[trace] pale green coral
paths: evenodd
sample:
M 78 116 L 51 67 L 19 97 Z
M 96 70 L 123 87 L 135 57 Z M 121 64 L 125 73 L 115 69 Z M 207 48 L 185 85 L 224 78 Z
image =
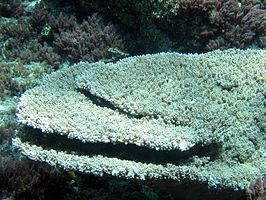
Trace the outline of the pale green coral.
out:
M 155 8 L 153 12 L 151 13 L 157 18 L 161 18 L 166 16 L 169 15 L 175 16 L 178 12 L 180 8 L 180 0 L 151 0 L 151 3 L 154 7 Z
M 144 179 L 151 178 L 162 179 L 166 178 L 181 181 L 185 179 L 207 182 L 211 186 L 242 188 L 265 172 L 266 158 L 265 130 L 261 126 L 259 119 L 263 119 L 265 112 L 266 50 L 239 50 L 231 49 L 224 51 L 215 51 L 204 54 L 190 54 L 164 53 L 126 58 L 116 63 L 107 63 L 99 62 L 94 64 L 82 63 L 61 69 L 44 78 L 42 84 L 24 93 L 20 99 L 17 109 L 17 115 L 20 122 L 34 128 L 41 129 L 43 133 L 55 133 L 67 136 L 70 143 L 75 138 L 82 141 L 88 145 L 92 143 L 111 144 L 130 144 L 138 147 L 158 150 L 163 153 L 170 150 L 179 152 L 182 156 L 182 151 L 191 152 L 195 146 L 202 152 L 209 146 L 213 147 L 214 154 L 195 155 L 191 154 L 188 160 L 180 162 L 152 163 L 126 159 L 104 156 L 100 154 L 92 155 L 80 155 L 75 152 L 66 152 L 32 144 L 18 138 L 14 139 L 13 144 L 20 148 L 24 154 L 34 160 L 45 161 L 52 165 L 58 165 L 67 169 L 75 169 L 80 171 L 99 175 L 108 174 L 130 178 Z

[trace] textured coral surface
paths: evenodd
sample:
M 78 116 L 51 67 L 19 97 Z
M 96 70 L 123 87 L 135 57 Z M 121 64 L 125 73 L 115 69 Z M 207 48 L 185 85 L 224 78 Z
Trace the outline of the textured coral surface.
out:
M 77 146 L 77 153 L 64 152 L 58 148 L 52 149 L 46 149 L 45 145 L 41 146 L 32 145 L 32 141 L 27 142 L 25 138 L 13 140 L 13 144 L 21 149 L 24 154 L 35 160 L 45 161 L 52 165 L 59 165 L 67 169 L 74 169 L 99 175 L 108 174 L 130 178 L 144 179 L 149 178 L 166 178 L 180 180 L 187 179 L 208 182 L 209 186 L 220 187 L 244 188 L 250 180 L 254 179 L 264 171 L 265 155 L 264 130 L 258 122 L 265 117 L 264 107 L 265 81 L 265 51 L 261 50 L 232 50 L 216 51 L 204 54 L 189 54 L 165 53 L 135 57 L 125 59 L 113 64 L 105 64 L 101 62 L 92 64 L 82 63 L 62 69 L 43 79 L 43 84 L 32 89 L 23 94 L 18 105 L 18 117 L 20 122 L 34 128 L 40 129 L 43 133 L 57 133 L 68 136 L 67 142 L 71 144 L 74 138 L 88 144 L 97 142 L 101 144 L 130 144 L 150 149 L 156 149 L 163 153 L 171 150 L 191 152 L 195 146 L 202 152 L 207 145 L 212 146 L 215 155 L 201 154 L 192 155 L 188 160 L 178 163 L 178 159 L 172 163 L 136 162 L 132 160 L 109 157 L 100 154 L 88 155 L 80 154 Z M 180 87 L 187 92 L 179 92 Z
M 26 90 L 35 86 L 42 74 L 52 72 L 79 61 L 97 62 L 113 62 L 130 55 L 140 55 L 146 53 L 169 52 L 203 52 L 234 47 L 245 49 L 250 48 L 266 48 L 266 0 L 103 0 L 0 0 L 0 199 L 10 200 L 39 199 L 109 199 L 148 199 L 173 200 L 172 195 L 159 194 L 162 188 L 177 195 L 176 199 L 238 199 L 233 193 L 239 196 L 241 192 L 232 189 L 247 187 L 245 199 L 263 199 L 265 195 L 264 157 L 265 141 L 266 122 L 265 109 L 260 102 L 260 95 L 265 96 L 265 89 L 261 89 L 261 85 L 255 89 L 253 83 L 265 84 L 264 75 L 260 76 L 254 63 L 261 62 L 253 53 L 241 57 L 235 56 L 230 63 L 226 56 L 221 70 L 219 67 L 220 57 L 213 63 L 214 56 L 208 61 L 195 54 L 192 61 L 180 54 L 176 62 L 160 61 L 160 55 L 149 57 L 149 69 L 140 64 L 147 57 L 130 58 L 115 64 L 75 65 L 40 81 L 45 87 L 35 93 L 24 95 L 24 111 L 29 113 L 29 118 L 21 113 L 20 119 L 24 122 L 20 124 L 15 115 L 17 103 L 21 94 Z M 103 175 L 114 175 L 107 178 L 70 172 L 73 176 L 71 182 L 60 184 L 54 184 L 66 179 L 63 170 L 57 170 L 57 166 Z M 22 141 L 20 148 L 31 158 L 45 161 L 55 166 L 45 167 L 40 163 L 24 159 L 10 140 L 18 134 Z M 148 182 L 159 185 L 156 190 L 152 190 L 144 184 Z M 144 182 L 135 179 L 123 180 L 124 177 L 146 179 Z M 162 177 L 178 179 L 162 181 Z M 254 57 L 252 63 L 243 60 Z M 179 186 L 173 189 L 168 182 Z M 55 152 L 64 152 L 62 158 Z M 192 180 L 187 182 L 178 182 L 184 179 Z M 220 190 L 221 184 L 228 189 Z M 66 194 L 65 185 L 71 192 Z M 199 67 L 194 61 L 205 65 Z M 159 166 L 166 170 L 160 173 Z M 179 68 L 179 73 L 175 73 L 175 67 Z M 43 148 L 37 150 L 34 144 Z M 59 172 L 54 176 L 50 171 Z M 37 101 L 40 108 L 35 109 Z M 54 190 L 60 191 L 54 195 Z M 119 179 L 113 176 L 123 177 Z

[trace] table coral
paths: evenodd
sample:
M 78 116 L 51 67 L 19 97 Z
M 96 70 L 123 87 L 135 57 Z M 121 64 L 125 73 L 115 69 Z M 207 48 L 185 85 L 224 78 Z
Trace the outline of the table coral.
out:
M 17 109 L 17 116 L 20 122 L 28 127 L 28 131 L 21 133 L 13 140 L 13 144 L 31 159 L 47 162 L 51 165 L 58 165 L 64 168 L 99 175 L 107 174 L 121 177 L 141 179 L 169 179 L 180 181 L 185 179 L 206 182 L 213 187 L 227 187 L 237 189 L 246 187 L 250 181 L 254 180 L 266 170 L 265 130 L 261 128 L 258 122 L 265 117 L 265 75 L 266 54 L 265 50 L 242 50 L 230 49 L 223 51 L 218 50 L 204 54 L 191 54 L 163 53 L 126 58 L 116 63 L 81 63 L 61 69 L 44 78 L 40 85 L 25 92 L 21 97 Z

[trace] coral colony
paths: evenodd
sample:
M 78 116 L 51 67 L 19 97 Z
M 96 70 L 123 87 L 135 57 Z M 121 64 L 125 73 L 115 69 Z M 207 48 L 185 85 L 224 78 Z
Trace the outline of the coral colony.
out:
M 46 139 L 34 139 L 34 135 L 18 136 L 12 143 L 31 159 L 46 162 L 52 165 L 58 165 L 69 170 L 74 169 L 83 172 L 99 175 L 109 174 L 115 176 L 140 179 L 172 179 L 179 181 L 186 179 L 208 182 L 209 186 L 220 187 L 244 188 L 249 182 L 265 171 L 265 156 L 263 140 L 263 131 L 266 125 L 257 123 L 262 120 L 264 111 L 265 73 L 266 52 L 262 50 L 231 50 L 219 51 L 202 54 L 192 54 L 164 53 L 126 58 L 114 64 L 110 63 L 97 62 L 92 64 L 82 63 L 61 69 L 44 78 L 41 85 L 29 90 L 21 96 L 17 109 L 17 115 L 20 122 L 28 126 L 41 131 L 40 135 L 47 135 Z M 152 156 L 153 151 L 158 158 L 143 160 L 142 156 L 134 155 L 134 151 Z M 68 142 L 70 147 L 76 144 L 75 154 L 67 150 Z M 184 151 L 188 153 L 186 160 L 182 159 Z M 61 137 L 63 145 L 57 145 Z M 201 154 L 196 154 L 194 150 L 201 152 Z M 113 148 L 112 152 L 108 151 Z
M 0 0 L 0 199 L 10 200 L 107 199 L 146 199 L 151 200 L 196 199 L 242 199 L 255 200 L 266 199 L 266 144 L 265 140 L 266 122 L 266 2 L 262 0 L 96 0 L 89 1 L 82 0 Z

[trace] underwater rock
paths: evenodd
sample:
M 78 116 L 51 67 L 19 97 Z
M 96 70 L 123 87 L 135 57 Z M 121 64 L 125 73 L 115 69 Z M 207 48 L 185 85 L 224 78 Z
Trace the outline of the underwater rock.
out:
M 189 180 L 201 182 L 207 182 L 209 186 L 239 189 L 243 188 L 266 171 L 266 155 L 265 130 L 261 129 L 257 119 L 265 117 L 265 112 L 266 50 L 242 50 L 231 49 L 223 51 L 219 50 L 203 54 L 162 53 L 125 58 L 116 63 L 81 63 L 61 69 L 45 77 L 38 86 L 25 92 L 21 97 L 17 107 L 17 116 L 19 121 L 27 127 L 23 133 L 18 133 L 12 143 L 31 159 L 46 162 L 52 165 L 58 165 L 66 169 L 71 169 L 98 175 L 110 175 L 128 178 L 161 180 L 170 179 L 177 181 Z

